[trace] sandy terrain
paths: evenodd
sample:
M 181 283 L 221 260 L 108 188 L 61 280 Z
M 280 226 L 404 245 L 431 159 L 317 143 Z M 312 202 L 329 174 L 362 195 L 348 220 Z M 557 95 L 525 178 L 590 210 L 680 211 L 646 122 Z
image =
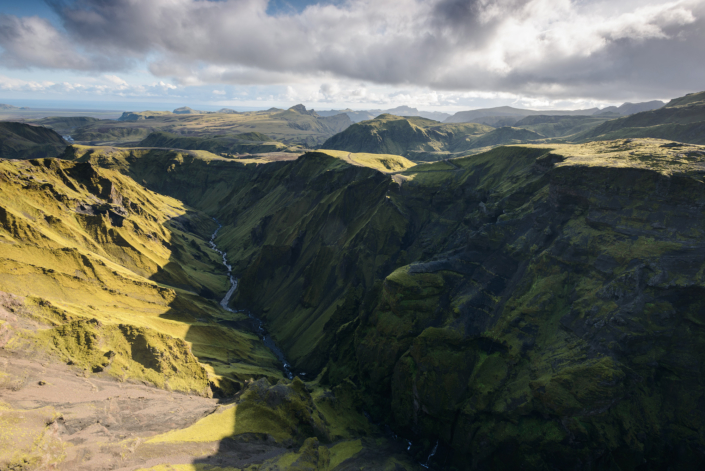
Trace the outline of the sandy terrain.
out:
M 0 470 L 8 469 L 8 464 L 23 459 L 32 462 L 26 469 L 93 470 L 131 470 L 163 464 L 211 463 L 243 466 L 264 461 L 286 451 L 282 446 L 260 440 L 235 442 L 225 445 L 221 442 L 167 443 L 146 444 L 149 438 L 168 431 L 187 427 L 224 406 L 215 399 L 167 391 L 143 384 L 120 382 L 104 373 L 92 373 L 62 363 L 42 353 L 19 351 L 5 346 L 12 333 L 20 329 L 42 328 L 23 315 L 26 310 L 20 298 L 2 293 L 0 297 Z

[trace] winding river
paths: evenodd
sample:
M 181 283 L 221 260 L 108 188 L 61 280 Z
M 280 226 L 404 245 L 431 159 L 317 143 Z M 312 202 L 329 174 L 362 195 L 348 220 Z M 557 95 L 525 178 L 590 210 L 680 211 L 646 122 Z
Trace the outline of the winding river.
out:
M 293 374 L 291 370 L 291 366 L 287 361 L 282 351 L 277 346 L 265 329 L 263 321 L 255 316 L 250 311 L 235 311 L 228 306 L 230 300 L 237 289 L 238 285 L 238 280 L 232 273 L 232 267 L 227 261 L 227 253 L 218 249 L 215 239 L 219 231 L 223 226 L 215 219 L 214 220 L 219 226 L 212 235 L 209 244 L 212 249 L 222 257 L 222 263 L 226 267 L 231 286 L 224 298 L 220 301 L 220 305 L 226 310 L 233 313 L 240 312 L 246 313 L 256 327 L 256 333 L 267 347 L 272 351 L 282 364 L 282 369 L 287 378 L 293 379 Z M 428 469 L 431 461 L 437 451 L 439 443 L 437 442 L 430 453 L 425 463 L 418 463 L 424 468 Z M 234 328 L 241 327 L 233 321 L 219 321 L 220 324 Z M 412 447 L 412 442 L 408 440 L 402 440 L 408 444 L 407 451 L 409 453 Z M 395 440 L 401 440 L 401 438 L 392 433 Z
M 227 261 L 227 253 L 218 249 L 215 239 L 219 231 L 223 226 L 214 218 L 214 220 L 219 226 L 212 235 L 209 244 L 214 251 L 222 256 L 222 264 L 226 267 L 231 286 L 224 298 L 220 301 L 220 305 L 226 310 L 233 313 L 238 312 L 242 312 L 246 313 L 256 327 L 256 332 L 265 345 L 272 351 L 282 364 L 282 369 L 287 378 L 293 379 L 293 374 L 291 370 L 291 366 L 287 361 L 282 351 L 277 346 L 265 329 L 263 321 L 255 316 L 250 311 L 235 311 L 228 306 L 230 300 L 237 289 L 238 285 L 238 280 L 232 273 L 232 267 Z M 219 321 L 220 324 L 230 327 L 237 327 L 233 321 Z

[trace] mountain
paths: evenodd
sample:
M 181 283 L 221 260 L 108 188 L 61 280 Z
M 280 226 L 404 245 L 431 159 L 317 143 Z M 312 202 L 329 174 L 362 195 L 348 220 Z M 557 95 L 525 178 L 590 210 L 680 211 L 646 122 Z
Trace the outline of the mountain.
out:
M 521 109 L 508 106 L 501 107 L 489 108 L 458 112 L 446 119 L 444 123 L 460 123 L 473 122 L 486 123 L 489 119 L 496 118 L 514 119 L 516 120 L 512 125 L 524 117 L 535 115 L 589 116 L 600 110 L 596 108 L 581 110 L 543 110 L 539 111 L 535 110 Z
M 278 135 L 316 138 L 347 122 L 348 128 L 326 139 L 346 149 L 224 157 L 199 149 L 71 145 L 58 158 L 0 159 L 0 431 L 0 469 L 92 470 L 96 469 L 405 470 L 591 470 L 702 469 L 705 464 L 705 213 L 705 146 L 628 134 L 697 130 L 702 122 L 705 92 L 674 99 L 665 106 L 624 117 L 527 115 L 521 127 L 442 123 L 424 118 L 384 115 L 351 126 L 348 115 L 316 116 L 304 107 L 256 113 L 146 116 L 140 121 L 87 123 L 74 134 L 146 132 L 154 145 L 266 145 Z M 431 163 L 414 162 L 402 154 L 440 159 Z M 56 134 L 52 130 L 22 128 L 21 132 Z
M 349 116 L 353 123 L 357 123 L 363 121 L 373 119 L 382 114 L 390 114 L 405 117 L 421 117 L 438 121 L 442 121 L 451 115 L 442 112 L 422 111 L 406 106 L 400 106 L 395 108 L 386 110 L 352 110 L 350 109 L 340 110 L 318 111 L 319 116 L 331 116 L 343 113 Z
M 185 107 L 181 107 L 174 110 L 173 111 L 174 114 L 202 114 L 203 112 L 191 109 L 190 107 L 184 106 Z
M 530 130 L 538 133 L 548 138 L 563 137 L 589 130 L 609 120 L 621 116 L 616 113 L 605 112 L 607 113 L 598 113 L 591 116 L 562 116 L 540 115 L 533 115 L 522 118 L 514 123 L 514 127 Z
M 700 208 L 705 204 L 705 148 L 651 138 L 602 142 L 505 146 L 467 157 L 417 165 L 399 156 L 319 150 L 288 161 L 228 159 L 200 151 L 70 145 L 60 159 L 0 160 L 0 356 L 5 432 L 18 437 L 10 452 L 0 451 L 2 463 L 52 462 L 55 469 L 78 469 L 75 462 L 100 451 L 105 462 L 132 469 L 150 463 L 173 463 L 173 455 L 206 468 L 247 462 L 264 469 L 352 469 L 419 469 L 419 462 L 438 468 L 511 470 L 530 462 L 533 469 L 566 469 L 588 462 L 595 469 L 652 467 L 682 469 L 702 465 L 704 412 L 699 401 L 705 386 L 705 330 L 702 313 L 705 224 Z M 378 128 L 451 145 L 457 139 L 485 139 L 493 133 L 526 133 L 527 129 L 488 129 L 480 124 L 445 125 L 420 118 L 379 118 Z M 239 282 L 234 294 L 219 305 L 231 285 L 224 259 Z M 287 378 L 283 357 L 298 378 Z M 698 106 L 692 97 L 676 110 Z M 479 129 L 475 138 L 459 130 Z M 30 396 L 43 407 L 27 405 Z
M 497 129 L 484 125 L 474 123 L 458 124 L 443 124 L 429 119 L 414 117 L 402 117 L 384 114 L 374 119 L 353 124 L 342 132 L 330 138 L 320 148 L 344 151 L 401 155 L 416 161 L 438 160 L 448 158 L 456 154 L 496 145 L 525 142 L 531 140 L 542 139 L 544 136 L 529 130 L 508 127 Z
M 186 138 L 219 138 L 253 132 L 268 136 L 274 141 L 290 146 L 302 145 L 310 148 L 319 145 L 333 135 L 345 129 L 352 123 L 345 114 L 328 117 L 320 117 L 313 111 L 299 105 L 287 110 L 275 109 L 264 111 L 233 113 L 220 113 L 176 114 L 169 112 L 126 112 L 117 120 L 102 120 L 89 123 L 72 131 L 71 136 L 78 143 L 97 145 L 137 145 L 154 132 L 173 134 Z
M 63 152 L 67 145 L 66 141 L 58 134 L 52 130 L 44 127 L 12 122 L 0 122 L 0 158 L 9 159 L 26 159 L 58 156 Z
M 616 113 L 622 116 L 625 116 L 645 111 L 649 111 L 663 107 L 665 103 L 661 101 L 654 101 L 639 103 L 625 103 L 618 107 L 613 106 L 604 108 L 595 115 L 601 115 L 605 113 Z
M 11 105 L 4 104 L 0 104 L 0 110 L 6 111 L 17 110 L 28 110 L 31 108 L 25 107 L 18 107 Z
M 664 106 L 668 108 L 672 108 L 693 105 L 697 105 L 699 106 L 705 104 L 705 92 L 698 92 L 696 93 L 691 93 L 681 97 L 670 100 L 668 104 Z
M 150 134 L 137 145 L 141 147 L 168 148 L 192 150 L 202 150 L 217 154 L 251 154 L 271 152 L 280 152 L 289 150 L 288 146 L 275 141 L 260 133 L 247 133 L 232 135 L 221 135 L 217 137 L 185 137 L 175 134 L 160 132 L 155 132 Z
M 73 131 L 82 127 L 100 122 L 102 120 L 92 117 L 49 117 L 40 119 L 32 120 L 30 124 L 45 127 L 52 129 L 63 136 L 70 135 Z
M 198 463 L 213 454 L 216 463 L 233 443 L 253 466 L 292 470 L 286 463 L 306 461 L 312 453 L 337 468 L 341 462 L 370 469 L 388 462 L 394 469 L 418 469 L 399 443 L 363 415 L 356 386 L 345 382 L 330 388 L 288 378 L 274 352 L 257 332 L 257 323 L 245 313 L 227 310 L 218 304 L 231 285 L 222 254 L 213 250 L 208 243 L 223 239 L 213 210 L 239 196 L 233 190 L 247 187 L 251 197 L 258 192 L 247 184 L 265 175 L 278 175 L 272 183 L 284 184 L 296 174 L 285 163 L 260 160 L 253 166 L 203 152 L 73 146 L 61 158 L 0 162 L 0 279 L 0 384 L 3 388 L 3 433 L 13 435 L 12 448 L 0 448 L 2 468 L 37 469 L 32 463 L 51 462 L 54 469 L 94 469 L 113 464 L 136 469 L 149 460 L 167 462 L 177 455 Z M 331 185 L 355 191 L 360 179 L 385 175 L 371 168 L 396 159 L 360 156 L 354 165 L 328 155 L 313 155 L 303 160 L 313 164 L 309 169 Z M 278 189 L 269 195 L 275 207 L 289 197 Z M 132 441 L 132 453 L 121 455 L 127 435 Z M 209 208 L 210 214 L 183 203 L 185 199 Z M 102 453 L 99 466 L 94 458 L 84 463 L 86 453 Z M 403 168 L 414 164 L 397 158 Z M 27 403 L 28 394 L 41 405 Z M 320 189 L 299 199 L 320 194 Z
M 147 119 L 153 119 L 157 117 L 160 117 L 172 115 L 172 113 L 167 111 L 146 111 L 142 112 L 124 112 L 116 121 L 126 122 L 139 121 Z
M 667 139 L 686 143 L 705 144 L 705 92 L 701 92 L 674 99 L 663 107 L 608 121 L 592 129 L 571 137 L 576 141 L 603 140 L 626 138 L 654 138 Z
M 463 469 L 516 469 L 516 464 L 531 462 L 535 468 L 561 469 L 565 463 L 588 462 L 601 469 L 626 456 L 636 468 L 646 459 L 656 468 L 700 463 L 702 414 L 693 400 L 705 387 L 705 376 L 695 365 L 702 363 L 705 336 L 699 313 L 705 230 L 700 210 L 705 154 L 699 146 L 681 146 L 674 155 L 671 141 L 643 140 L 500 147 L 489 152 L 451 161 L 417 165 L 393 175 L 346 162 L 346 154 L 308 153 L 294 161 L 243 167 L 212 162 L 217 172 L 187 156 L 182 160 L 75 147 L 73 158 L 118 169 L 160 194 L 174 195 L 224 224 L 217 239 L 241 280 L 231 306 L 259 314 L 293 366 L 311 378 L 323 371 L 315 386 L 354 385 L 360 409 L 412 441 L 411 453 L 424 462 L 438 442 L 434 462 Z M 528 440 L 533 446 L 516 448 L 508 462 L 506 449 Z M 670 452 L 675 445 L 682 447 L 676 457 Z
M 318 117 L 319 115 L 313 110 L 307 110 L 305 106 L 301 104 L 299 104 L 289 108 L 289 111 L 293 111 L 302 114 L 310 115 L 311 116 Z
M 343 110 L 338 110 L 318 111 L 317 113 L 321 116 L 333 116 L 341 114 L 346 114 L 350 118 L 353 123 L 355 123 L 366 120 L 373 119 L 378 115 L 383 113 L 380 109 L 378 114 L 374 111 L 364 110 L 356 110 L 347 109 Z
M 599 116 L 605 113 L 617 113 L 622 116 L 644 111 L 660 108 L 664 105 L 662 101 L 652 101 L 641 103 L 626 103 L 618 107 L 608 107 L 601 110 L 597 108 L 578 110 L 536 110 L 522 109 L 506 106 L 459 112 L 448 118 L 443 122 L 450 123 L 475 122 L 497 126 L 515 126 L 523 117 L 540 115 L 547 116 Z

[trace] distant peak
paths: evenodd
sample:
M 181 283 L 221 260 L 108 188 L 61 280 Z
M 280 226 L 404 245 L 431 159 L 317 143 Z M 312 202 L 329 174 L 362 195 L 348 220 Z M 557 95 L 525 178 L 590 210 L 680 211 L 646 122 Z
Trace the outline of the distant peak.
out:
M 190 107 L 185 106 L 176 109 L 172 112 L 175 114 L 199 114 L 202 112 L 191 109 Z
M 313 110 L 307 110 L 305 106 L 302 104 L 298 104 L 289 108 L 289 111 L 293 111 L 298 113 L 303 114 L 314 116 L 317 116 L 317 113 Z

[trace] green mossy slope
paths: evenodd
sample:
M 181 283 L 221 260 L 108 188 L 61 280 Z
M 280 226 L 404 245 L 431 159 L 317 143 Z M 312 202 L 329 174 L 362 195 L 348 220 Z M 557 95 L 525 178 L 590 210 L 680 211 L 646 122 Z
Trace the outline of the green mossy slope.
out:
M 585 142 L 591 140 L 603 140 L 633 138 L 648 138 L 665 139 L 694 144 L 705 144 L 705 102 L 703 98 L 705 92 L 701 92 L 674 99 L 662 108 L 644 112 L 606 122 L 591 130 L 577 134 L 571 138 L 577 142 Z
M 551 149 L 511 148 L 454 162 L 464 170 L 414 168 L 407 172 L 406 191 L 416 199 L 435 188 L 433 215 L 426 230 L 437 231 L 436 251 L 386 277 L 375 307 L 363 313 L 348 352 L 341 348 L 328 371 L 354 372 L 375 396 L 368 407 L 409 433 L 445 444 L 455 466 L 500 469 L 532 468 L 637 469 L 646 461 L 655 469 L 679 463 L 684 469 L 702 464 L 704 412 L 699 405 L 705 391 L 701 369 L 705 331 L 699 315 L 704 260 L 700 255 L 705 228 L 699 208 L 705 191 L 702 170 L 705 154 L 698 147 L 672 148 L 664 141 L 620 141 L 575 147 L 561 146 Z M 449 237 L 437 229 L 443 220 L 457 221 Z M 438 193 L 440 173 L 447 173 L 445 195 L 456 197 L 443 199 Z M 357 366 L 340 367 L 353 357 Z
M 433 161 L 447 158 L 454 154 L 489 145 L 508 142 L 515 139 L 523 140 L 534 133 L 525 130 L 508 133 L 504 131 L 496 132 L 492 127 L 476 123 L 456 124 L 444 124 L 428 119 L 416 117 L 401 117 L 387 114 L 383 114 L 374 119 L 355 124 L 324 142 L 322 148 L 358 153 L 369 153 L 402 155 L 417 161 Z M 488 133 L 495 137 L 489 137 L 479 143 L 474 142 Z
M 119 378 L 147 380 L 158 386 L 209 394 L 208 382 L 227 390 L 254 376 L 280 377 L 276 359 L 255 335 L 221 327 L 219 320 L 243 321 L 247 316 L 227 313 L 216 304 L 229 287 L 219 256 L 207 247 L 207 241 L 217 226 L 212 219 L 174 199 L 153 193 L 116 171 L 97 167 L 88 162 L 72 162 L 55 159 L 37 159 L 26 161 L 0 161 L 0 291 L 31 297 L 38 306 L 50 306 L 55 315 L 40 320 L 50 328 L 38 334 L 19 335 L 11 348 L 22 349 L 29 343 L 32 348 L 48 349 L 88 371 L 104 371 Z M 209 365 L 199 366 L 191 351 Z

